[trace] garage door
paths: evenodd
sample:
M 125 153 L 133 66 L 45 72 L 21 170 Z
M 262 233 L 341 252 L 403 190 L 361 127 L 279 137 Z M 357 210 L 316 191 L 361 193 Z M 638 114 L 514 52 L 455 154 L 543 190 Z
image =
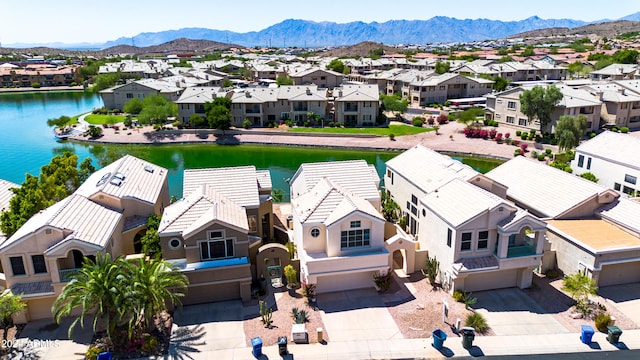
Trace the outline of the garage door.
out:
M 470 292 L 512 287 L 517 287 L 517 277 L 518 269 L 515 270 L 491 272 L 471 275 L 466 278 L 464 284 L 465 291 L 469 291 Z
M 240 282 L 233 282 L 231 283 L 196 286 L 193 285 L 189 286 L 187 294 L 182 300 L 182 303 L 186 305 L 191 304 L 197 304 L 209 302 L 232 300 L 241 298 L 240 293 Z
M 48 319 L 52 318 L 51 308 L 55 299 L 56 298 L 47 298 L 43 299 L 35 299 L 27 301 L 27 307 L 29 315 L 29 320 Z
M 640 281 L 640 262 L 629 262 L 629 263 L 606 265 L 603 266 L 598 279 L 598 287 L 623 284 L 636 282 Z
M 324 293 L 354 289 L 365 288 L 374 288 L 373 276 L 373 272 L 361 272 L 359 273 L 351 273 L 340 275 L 335 275 L 318 277 L 316 291 L 318 293 Z

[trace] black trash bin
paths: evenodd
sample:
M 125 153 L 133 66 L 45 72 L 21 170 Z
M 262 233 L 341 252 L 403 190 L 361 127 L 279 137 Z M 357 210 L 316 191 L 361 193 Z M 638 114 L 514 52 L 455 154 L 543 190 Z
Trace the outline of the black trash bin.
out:
M 279 355 L 282 356 L 286 355 L 288 354 L 287 343 L 287 337 L 283 336 L 279 337 L 278 336 L 278 341 Z
M 472 327 L 462 327 L 460 330 L 462 337 L 462 344 L 465 349 L 469 349 L 469 348 L 473 347 L 473 341 L 475 337 L 475 329 Z
M 619 343 L 619 339 L 622 333 L 622 330 L 617 326 L 607 326 L 608 332 L 607 341 L 611 343 L 611 344 L 615 344 Z

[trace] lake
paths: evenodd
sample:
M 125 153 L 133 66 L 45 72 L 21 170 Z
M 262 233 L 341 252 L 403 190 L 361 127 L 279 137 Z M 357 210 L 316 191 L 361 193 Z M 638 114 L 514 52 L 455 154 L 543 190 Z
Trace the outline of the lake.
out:
M 274 189 L 282 189 L 288 201 L 288 184 L 286 180 L 292 177 L 295 172 L 302 163 L 362 159 L 375 166 L 380 176 L 384 174 L 385 162 L 399 153 L 395 152 L 280 146 L 244 145 L 226 146 L 211 144 L 129 145 L 110 145 L 75 143 L 55 140 L 52 129 L 46 125 L 46 120 L 64 115 L 74 116 L 102 106 L 102 101 L 99 96 L 77 92 L 66 92 L 62 93 L 40 93 L 0 94 L 0 124 L 3 130 L 0 134 L 0 153 L 3 157 L 0 163 L 0 178 L 20 184 L 24 181 L 26 172 L 37 176 L 41 166 L 49 163 L 52 157 L 65 151 L 73 151 L 82 159 L 86 157 L 94 158 L 96 165 L 103 166 L 127 153 L 164 167 L 168 169 L 170 193 L 178 197 L 182 196 L 183 169 L 253 165 L 259 169 L 270 169 Z M 482 172 L 490 170 L 501 163 L 501 161 L 474 157 L 455 157 Z

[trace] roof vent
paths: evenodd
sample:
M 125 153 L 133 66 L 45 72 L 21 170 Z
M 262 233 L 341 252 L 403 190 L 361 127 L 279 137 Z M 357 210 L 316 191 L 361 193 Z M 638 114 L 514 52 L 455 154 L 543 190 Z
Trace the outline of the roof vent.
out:
M 114 185 L 119 186 L 122 184 L 122 180 L 116 177 L 113 177 L 110 182 L 110 184 Z
M 125 179 L 125 175 L 123 173 L 119 172 L 118 172 L 114 174 L 114 178 L 120 179 L 122 181 L 126 180 Z
M 145 171 L 151 173 L 155 172 L 154 171 L 154 168 L 152 166 L 148 165 L 147 164 L 144 168 Z
M 102 176 L 102 177 L 98 182 L 96 185 L 96 186 L 100 186 L 104 184 L 108 179 L 110 177 L 111 173 L 106 173 L 106 174 Z

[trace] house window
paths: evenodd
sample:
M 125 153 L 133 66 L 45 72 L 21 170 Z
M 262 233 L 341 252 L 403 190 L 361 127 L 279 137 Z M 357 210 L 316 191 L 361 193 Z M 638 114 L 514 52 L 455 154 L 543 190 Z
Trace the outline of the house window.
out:
M 590 170 L 592 158 L 590 156 L 587 160 L 587 162 L 586 169 L 589 170 Z
M 635 185 L 637 181 L 637 177 L 627 174 L 625 174 L 625 182 L 630 183 Z
M 517 106 L 516 103 L 517 102 L 512 101 L 508 101 L 507 108 L 511 110 L 515 110 Z
M 23 259 L 20 255 L 16 257 L 10 257 L 10 261 L 12 269 L 13 275 L 16 276 L 22 275 L 26 275 L 25 267 L 24 266 Z
M 357 229 L 353 230 L 341 231 L 341 249 L 346 249 L 358 247 L 364 247 L 370 245 L 370 229 Z
M 621 190 L 621 184 L 619 183 L 614 183 L 614 190 L 619 191 Z
M 134 97 L 132 93 L 126 93 L 126 98 L 128 99 L 132 99 Z
M 234 257 L 234 243 L 233 239 L 225 239 L 223 240 L 218 240 L 206 241 L 200 242 L 201 260 L 208 260 L 225 258 Z
M 412 195 L 411 199 L 411 203 L 414 204 L 418 205 L 417 204 L 417 197 L 414 195 Z
M 36 274 L 47 273 L 47 270 L 44 255 L 32 255 L 32 261 L 35 275 Z
M 224 230 L 217 230 L 213 231 L 210 231 L 209 234 L 209 239 L 222 239 L 225 237 L 225 233 Z
M 351 221 L 350 224 L 350 228 L 360 228 L 361 226 L 361 221 L 357 220 L 359 221 Z
M 515 122 L 515 118 L 511 116 L 507 116 L 506 121 L 508 123 L 514 124 L 513 123 Z
M 315 238 L 317 238 L 320 234 L 320 230 L 318 228 L 315 228 L 311 229 L 311 236 Z
M 448 229 L 447 234 L 447 246 L 450 247 L 451 247 L 452 239 L 452 230 L 450 229 Z
M 635 192 L 635 189 L 631 188 L 632 187 L 623 186 L 623 188 L 622 192 L 630 196 L 634 196 Z
M 257 230 L 257 215 L 250 215 L 248 216 L 247 217 L 249 229 L 249 232 L 256 232 Z
M 461 251 L 466 251 L 471 250 L 472 233 L 468 232 L 466 233 L 462 233 L 461 244 Z
M 168 244 L 171 249 L 174 250 L 179 249 L 181 245 L 181 242 L 179 238 L 173 238 L 171 239 L 170 239 Z
M 487 231 L 480 231 L 478 234 L 478 241 L 477 248 L 480 249 L 487 249 L 488 247 L 488 242 L 489 232 Z
M 519 118 L 519 125 L 522 126 L 526 126 L 527 124 L 527 119 L 521 118 Z
M 579 155 L 578 160 L 578 167 L 582 168 L 584 164 L 584 157 L 583 155 Z

